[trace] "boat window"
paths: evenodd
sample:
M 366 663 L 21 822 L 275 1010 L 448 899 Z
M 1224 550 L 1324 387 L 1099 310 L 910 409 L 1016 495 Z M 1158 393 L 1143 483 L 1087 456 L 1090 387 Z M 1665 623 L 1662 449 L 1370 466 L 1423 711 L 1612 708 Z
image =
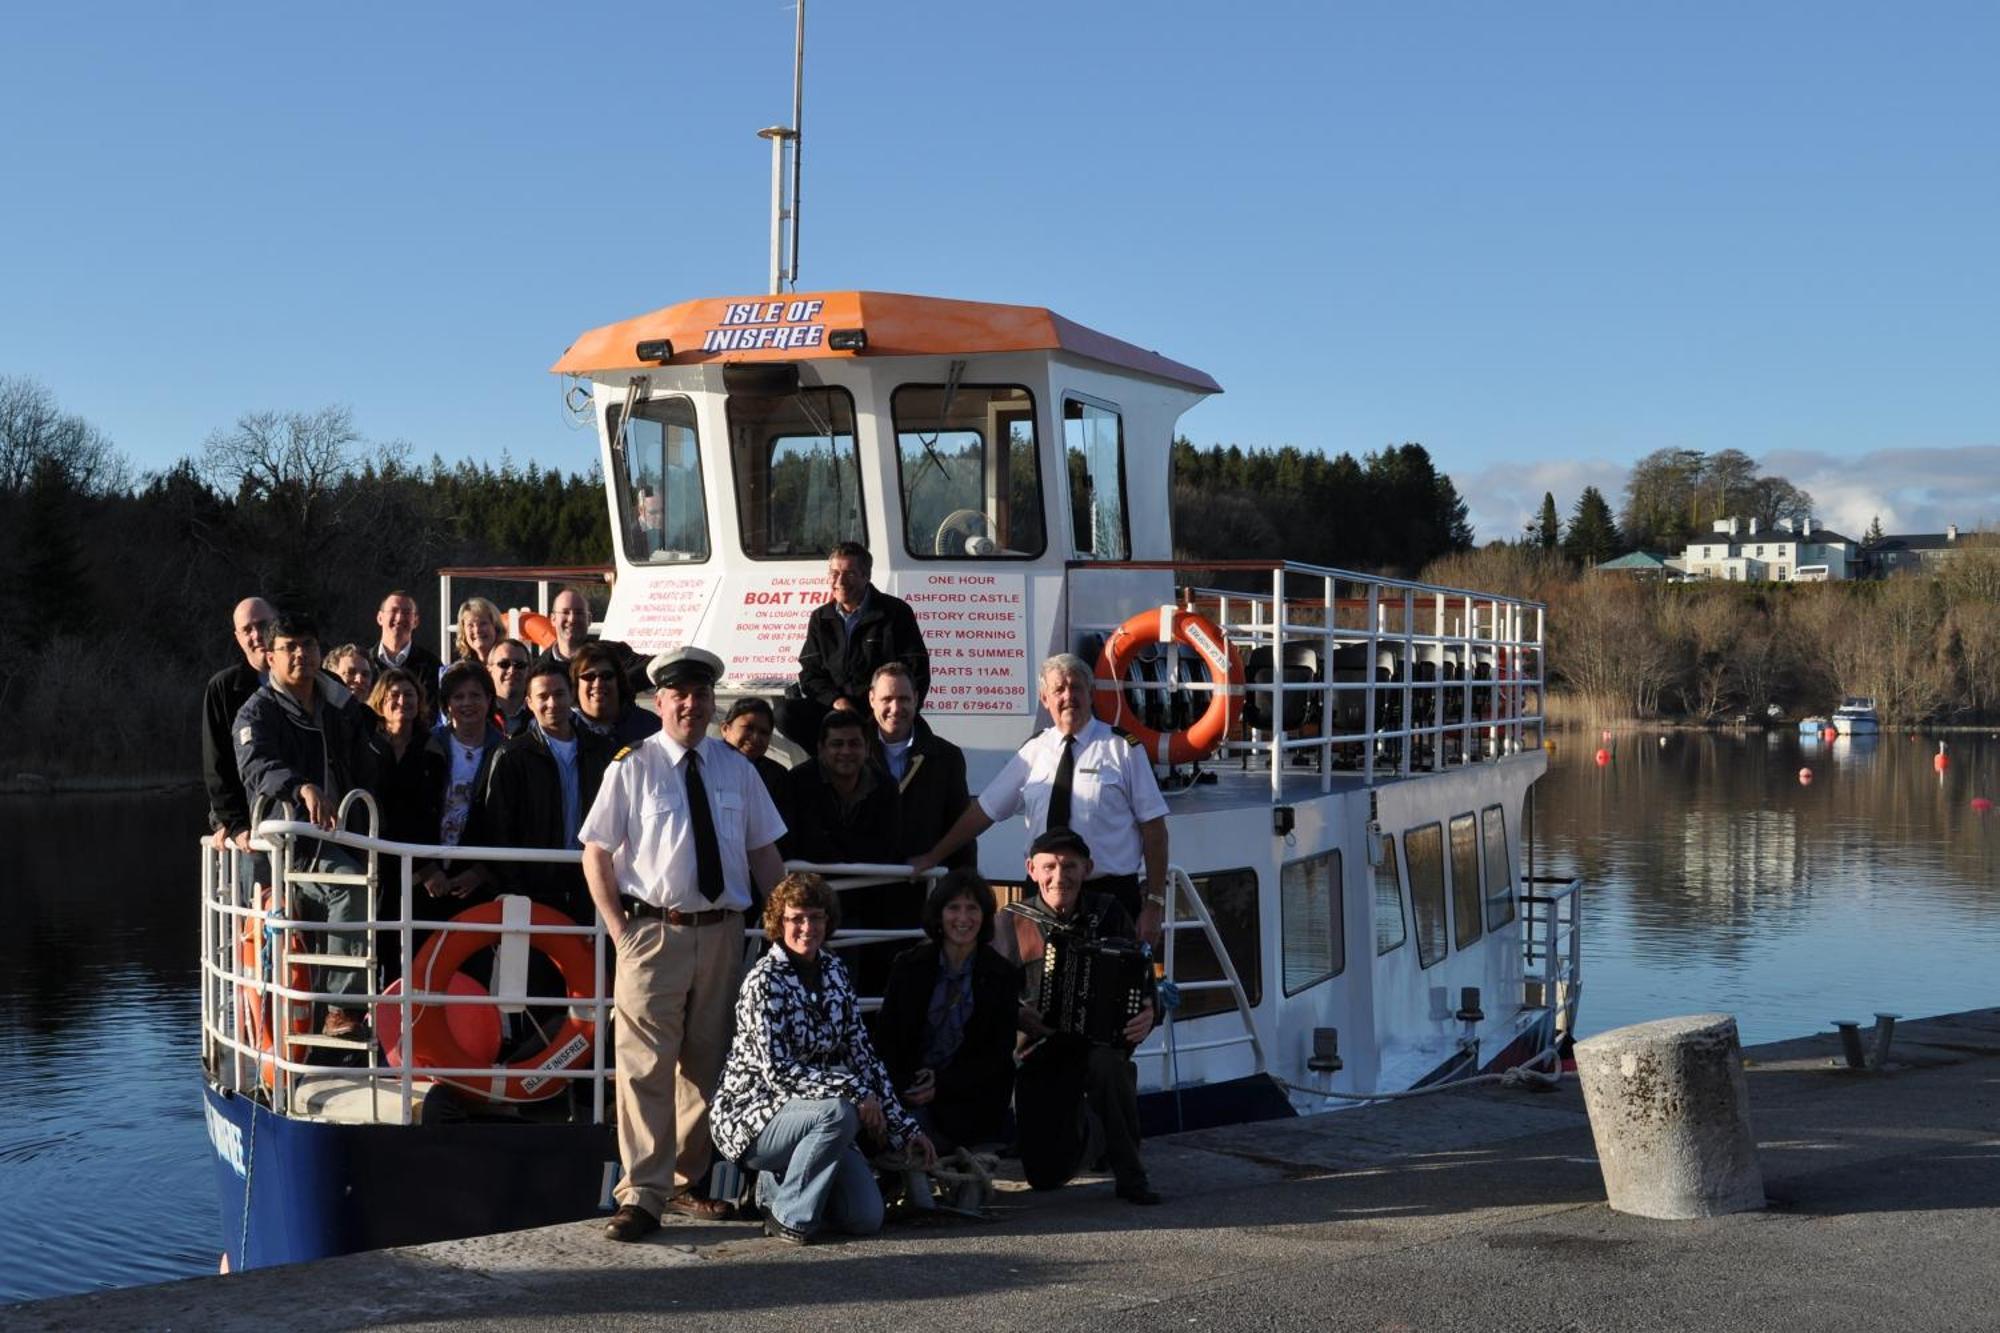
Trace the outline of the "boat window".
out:
M 1342 913 L 1341 852 L 1335 850 L 1284 865 L 1281 870 L 1282 964 L 1284 994 L 1289 997 L 1340 973 L 1344 967 L 1344 946 Z
M 774 392 L 731 392 L 727 401 L 731 455 L 743 552 L 754 559 L 797 559 L 821 557 L 842 540 L 866 543 L 852 397 L 842 388 L 810 387 Z
M 1394 838 L 1384 833 L 1380 840 L 1380 861 L 1374 868 L 1374 916 L 1376 955 L 1381 956 L 1400 948 L 1407 938 L 1407 927 L 1402 905 L 1403 897 Z
M 1445 958 L 1447 945 L 1442 826 L 1435 823 L 1404 831 L 1404 855 L 1408 873 L 1420 966 L 1426 969 Z
M 1122 560 L 1129 558 L 1130 546 L 1126 512 L 1122 419 L 1116 409 L 1068 396 L 1063 403 L 1064 438 L 1074 554 L 1083 559 Z
M 892 407 L 903 508 L 905 549 L 919 558 L 977 559 L 1029 559 L 1043 554 L 1046 544 L 1033 397 L 1025 387 L 960 385 L 905 385 L 894 391 Z
M 1194 885 L 1208 909 L 1252 1008 L 1261 1003 L 1261 964 L 1256 875 L 1255 869 L 1246 868 L 1191 875 Z M 1175 980 L 1183 982 L 1225 979 L 1223 972 L 1205 931 L 1181 931 L 1176 941 Z M 1226 987 L 1185 992 L 1176 1018 L 1182 1020 L 1235 1010 L 1235 999 Z M 1183 900 L 1176 904 L 1176 920 L 1194 919 L 1193 909 Z
M 1508 847 L 1503 807 L 1495 805 L 1482 810 L 1486 881 L 1486 925 L 1489 930 L 1496 929 L 1513 921 L 1516 914 L 1512 868 Z
M 1463 949 L 1476 942 L 1483 933 L 1479 840 L 1475 816 L 1468 812 L 1452 819 L 1450 824 L 1452 868 L 1452 913 L 1454 918 L 1456 948 Z
M 706 561 L 710 551 L 695 414 L 692 402 L 683 396 L 646 400 L 635 407 L 630 421 L 620 423 L 621 408 L 613 408 L 611 416 L 613 480 L 620 516 L 620 537 L 626 558 L 633 563 L 673 563 Z

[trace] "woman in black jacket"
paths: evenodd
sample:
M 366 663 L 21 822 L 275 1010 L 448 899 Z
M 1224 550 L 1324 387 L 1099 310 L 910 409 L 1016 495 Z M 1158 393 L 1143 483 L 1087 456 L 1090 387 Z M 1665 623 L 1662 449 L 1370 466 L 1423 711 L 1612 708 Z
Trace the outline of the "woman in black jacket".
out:
M 878 1046 L 899 1098 L 924 1125 L 940 1151 L 1007 1137 L 1021 986 L 1018 968 L 991 948 L 996 907 L 991 887 L 973 871 L 957 871 L 936 882 L 924 906 L 923 926 L 931 942 L 908 949 L 894 960 L 878 1019 Z

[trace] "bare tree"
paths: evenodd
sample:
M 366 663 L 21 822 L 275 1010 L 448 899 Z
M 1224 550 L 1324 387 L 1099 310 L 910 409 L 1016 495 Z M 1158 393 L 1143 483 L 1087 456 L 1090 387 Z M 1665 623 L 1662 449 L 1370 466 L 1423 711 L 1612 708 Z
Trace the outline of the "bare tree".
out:
M 95 494 L 123 489 L 128 479 L 127 467 L 107 437 L 82 418 L 62 411 L 51 389 L 26 377 L 0 377 L 0 498 L 24 495 L 45 463 L 55 469 L 54 474 L 43 474 L 45 482 L 52 479 L 79 494 Z

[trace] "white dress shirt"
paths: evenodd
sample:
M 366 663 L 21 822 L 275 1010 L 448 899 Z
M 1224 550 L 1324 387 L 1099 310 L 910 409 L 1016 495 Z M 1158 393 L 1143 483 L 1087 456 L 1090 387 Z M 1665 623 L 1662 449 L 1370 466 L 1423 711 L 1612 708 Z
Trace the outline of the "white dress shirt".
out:
M 716 908 L 749 909 L 752 885 L 747 854 L 777 841 L 787 829 L 755 768 L 735 749 L 717 738 L 705 737 L 698 746 L 701 773 L 715 827 L 724 874 L 724 893 L 713 902 L 704 896 L 698 883 L 696 851 L 681 760 L 688 750 L 662 731 L 633 747 L 608 767 L 594 802 L 579 831 L 579 839 L 611 851 L 619 891 L 654 906 L 693 912 Z
M 1094 716 L 1076 736 L 1069 826 L 1090 847 L 1094 876 L 1138 874 L 1143 858 L 1138 826 L 1169 812 L 1145 753 Z M 1063 733 L 1053 725 L 1024 744 L 977 798 L 983 812 L 996 823 L 1025 810 L 1030 841 L 1046 830 L 1049 799 L 1063 751 Z

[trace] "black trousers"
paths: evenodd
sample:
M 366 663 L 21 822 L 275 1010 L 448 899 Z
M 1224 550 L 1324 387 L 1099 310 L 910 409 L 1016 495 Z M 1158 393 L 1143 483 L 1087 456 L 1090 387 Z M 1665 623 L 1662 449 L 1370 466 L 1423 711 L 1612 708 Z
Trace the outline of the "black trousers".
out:
M 1143 1186 L 1147 1179 L 1139 1152 L 1140 1131 L 1136 1101 L 1136 1067 L 1123 1047 L 1095 1045 L 1063 1034 L 1046 1040 L 1026 1057 L 1018 1070 L 1015 1093 L 1017 1132 L 1024 1175 L 1034 1190 L 1059 1188 L 1090 1164 L 1082 1161 L 1085 1139 L 1082 1113 L 1086 1103 L 1103 1124 L 1106 1152 L 1119 1187 Z

